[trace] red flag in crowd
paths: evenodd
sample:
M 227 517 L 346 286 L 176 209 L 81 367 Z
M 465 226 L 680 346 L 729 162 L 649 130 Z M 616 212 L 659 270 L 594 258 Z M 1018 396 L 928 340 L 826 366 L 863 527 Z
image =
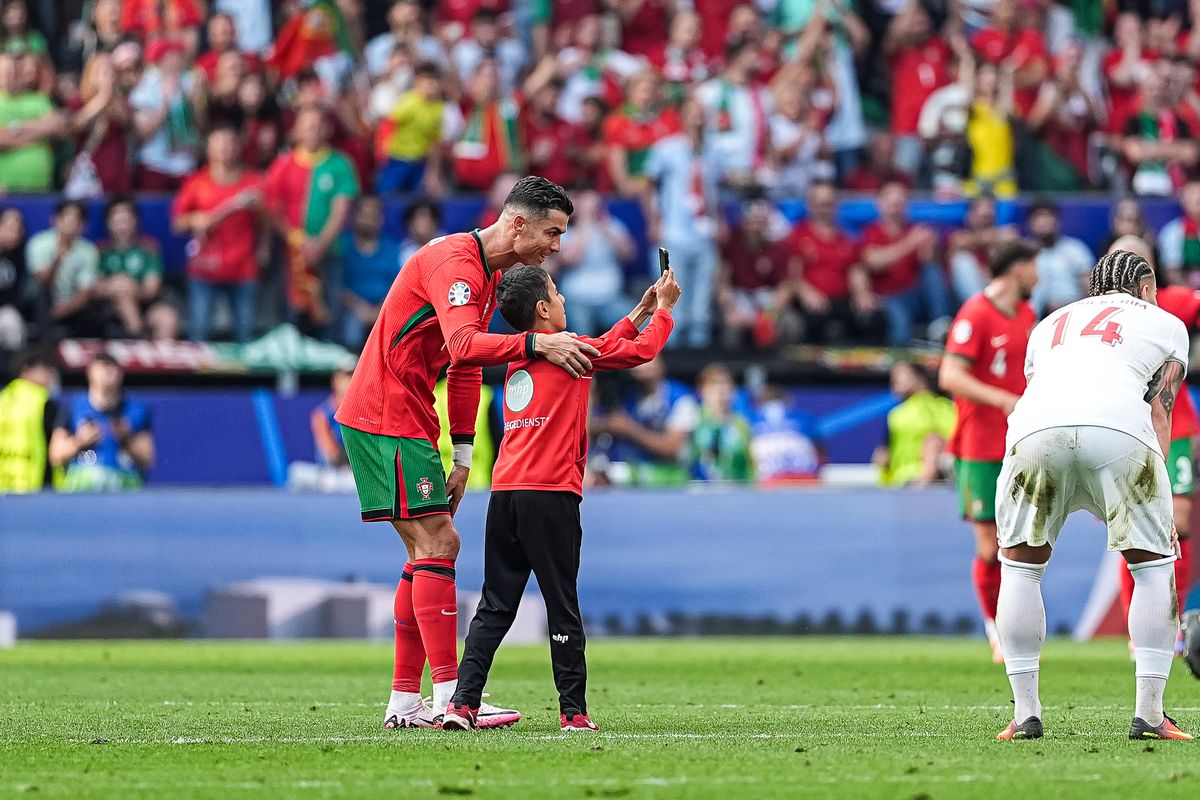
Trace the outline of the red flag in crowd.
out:
M 290 77 L 310 66 L 317 59 L 340 51 L 353 52 L 353 45 L 343 16 L 333 0 L 315 0 L 309 6 L 291 18 L 280 31 L 267 59 L 267 64 L 274 69 L 283 77 Z

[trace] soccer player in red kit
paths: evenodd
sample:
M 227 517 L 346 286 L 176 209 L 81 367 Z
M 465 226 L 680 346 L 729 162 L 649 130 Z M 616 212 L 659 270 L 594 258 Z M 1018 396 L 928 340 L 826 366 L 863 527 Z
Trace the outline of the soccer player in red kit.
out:
M 435 727 L 455 689 L 457 673 L 455 562 L 461 541 L 451 519 L 467 486 L 483 367 L 521 359 L 544 359 L 568 376 L 579 377 L 592 367 L 588 357 L 599 354 L 596 348 L 565 333 L 504 335 L 487 333 L 501 271 L 521 263 L 539 264 L 557 249 L 574 207 L 562 188 L 542 178 L 528 176 L 517 183 L 506 199 L 499 220 L 482 230 L 436 238 L 422 247 L 404 264 L 387 294 L 335 418 L 340 423 L 364 521 L 390 521 L 404 542 L 409 555 L 395 598 L 395 660 L 392 692 L 383 727 Z M 436 445 L 440 431 L 433 390 L 440 371 L 448 365 L 448 418 L 454 449 L 454 466 L 447 481 Z M 424 706 L 420 694 L 422 672 L 428 658 L 433 684 L 433 709 Z M 520 715 L 507 711 L 486 723 L 497 724 Z
M 588 444 L 587 419 L 591 372 L 578 379 L 531 358 L 510 364 L 504 392 L 505 432 L 493 473 L 493 489 L 486 522 L 484 578 L 481 601 L 471 623 L 460 668 L 460 683 L 442 722 L 445 730 L 471 730 L 478 727 L 482 692 L 495 653 L 513 621 L 532 570 L 546 604 L 554 678 L 559 693 L 560 725 L 564 731 L 598 731 L 588 715 L 585 694 L 584 632 L 576 589 L 581 541 L 580 507 Z M 663 349 L 674 326 L 670 312 L 681 292 L 671 269 L 644 294 L 638 306 L 600 339 L 584 339 L 600 351 L 592 360 L 593 369 L 621 369 L 649 362 Z M 567 326 L 564 301 L 546 271 L 534 266 L 511 270 L 501 281 L 497 298 L 502 316 L 519 331 L 562 332 Z M 639 333 L 638 326 L 649 316 L 651 322 Z
M 1184 616 L 1190 581 L 1191 552 L 1190 527 L 1194 489 L 1194 439 L 1200 432 L 1200 419 L 1185 381 L 1179 391 L 1172 411 L 1169 450 L 1166 461 L 1173 499 L 1173 515 L 1179 541 L 1180 556 L 1174 563 L 1176 590 L 1180 614 Z M 1190 333 L 1200 329 L 1200 292 L 1187 287 L 1169 285 L 1165 274 L 1157 269 L 1152 248 L 1137 236 L 1127 235 L 1115 240 L 1107 252 L 1129 251 L 1139 255 L 1156 268 L 1158 276 L 1157 305 L 1183 322 Z M 1123 560 L 1119 567 L 1121 604 L 1127 618 L 1134 587 L 1134 578 Z M 1196 676 L 1200 677 L 1194 658 L 1188 658 L 1188 665 Z
M 995 662 L 1003 661 L 995 626 L 995 617 L 1000 585 L 1000 569 L 995 514 L 997 484 L 1004 455 L 1007 418 L 1026 385 L 1024 365 L 1029 335 L 1037 319 L 1028 301 L 1037 282 L 1036 247 L 1020 240 L 1002 245 L 991 258 L 992 279 L 983 291 L 966 300 L 952 324 L 939 374 L 939 385 L 954 397 L 957 413 L 956 425 L 947 449 L 956 459 L 956 477 L 961 515 L 972 522 L 977 542 L 972 575 Z

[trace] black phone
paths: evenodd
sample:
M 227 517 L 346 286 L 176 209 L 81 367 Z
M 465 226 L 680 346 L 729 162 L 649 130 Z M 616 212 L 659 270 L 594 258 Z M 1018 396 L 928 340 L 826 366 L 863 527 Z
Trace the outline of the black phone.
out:
M 665 275 L 670 267 L 669 258 L 669 253 L 664 247 L 659 247 L 658 250 L 660 271 L 660 275 Z

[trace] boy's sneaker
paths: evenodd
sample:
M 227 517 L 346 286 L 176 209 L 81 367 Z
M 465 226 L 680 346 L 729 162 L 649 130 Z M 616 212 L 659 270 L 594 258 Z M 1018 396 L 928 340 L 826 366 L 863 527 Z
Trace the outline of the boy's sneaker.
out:
M 1193 740 L 1192 736 L 1182 731 L 1177 725 L 1174 720 L 1164 714 L 1164 721 L 1158 726 L 1151 726 L 1141 718 L 1134 717 L 1129 734 L 1131 740 L 1157 739 L 1162 740 Z
M 1039 718 L 1030 716 L 1024 721 L 1018 724 L 1015 720 L 1009 723 L 1008 727 L 997 735 L 997 740 L 1004 741 L 1039 739 L 1043 737 L 1044 733 L 1043 724 Z
M 462 731 L 472 731 L 478 728 L 478 710 L 464 705 L 459 705 L 451 702 L 448 706 L 445 714 L 442 719 L 441 726 L 443 730 Z
M 505 728 L 515 724 L 523 717 L 518 710 L 502 708 L 482 701 L 476 713 L 476 724 L 479 729 Z M 489 696 L 484 693 L 484 697 Z
M 600 731 L 599 726 L 590 719 L 587 714 L 579 712 L 575 710 L 570 710 L 567 712 L 560 714 L 560 726 L 563 731 L 571 732 L 582 731 Z

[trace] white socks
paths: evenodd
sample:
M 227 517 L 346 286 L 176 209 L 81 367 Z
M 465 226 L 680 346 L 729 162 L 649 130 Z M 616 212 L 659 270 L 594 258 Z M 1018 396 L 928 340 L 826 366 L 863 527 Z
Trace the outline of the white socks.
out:
M 389 712 L 407 712 L 421 703 L 421 697 L 419 693 L 407 692 L 403 692 L 392 690 L 387 708 Z
M 996 626 L 1003 652 L 1006 668 L 1014 694 L 1014 720 L 1022 722 L 1029 717 L 1041 718 L 1042 710 L 1038 690 L 1038 675 L 1040 656 L 1046 633 L 1045 611 L 1041 591 L 1041 583 L 1046 565 L 1016 562 L 1000 556 L 1002 576 L 997 609 Z
M 449 703 L 452 699 L 457 687 L 457 679 L 433 684 L 433 706 L 432 711 L 435 716 L 445 714 Z
M 1129 635 L 1134 651 L 1136 686 L 1135 715 L 1153 727 L 1163 722 L 1163 694 L 1173 661 L 1173 649 L 1178 630 L 1177 602 L 1174 581 L 1174 555 L 1157 560 L 1129 565 L 1135 586 L 1129 610 L 1128 623 Z

